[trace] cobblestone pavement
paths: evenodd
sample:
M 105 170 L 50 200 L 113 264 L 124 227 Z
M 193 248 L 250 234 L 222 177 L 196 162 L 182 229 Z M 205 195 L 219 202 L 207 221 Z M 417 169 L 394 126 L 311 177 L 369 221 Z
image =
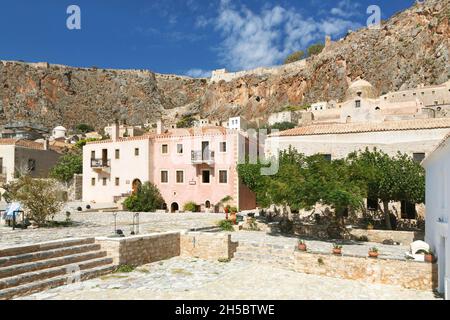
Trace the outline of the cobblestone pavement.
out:
M 409 246 L 397 246 L 385 245 L 377 243 L 350 241 L 339 242 L 343 247 L 343 255 L 352 256 L 357 256 L 366 257 L 370 248 L 377 247 L 379 250 L 380 258 L 403 260 L 405 259 L 405 253 L 410 251 Z M 234 241 L 256 243 L 261 244 L 265 243 L 284 246 L 288 248 L 294 248 L 297 244 L 299 237 L 293 237 L 270 235 L 263 232 L 255 232 L 245 231 L 243 232 L 236 232 L 232 233 L 232 240 Z M 333 247 L 333 242 L 329 241 L 305 240 L 309 251 L 317 253 L 330 253 Z
M 90 300 L 94 299 L 115 300 L 129 299 L 131 300 L 182 299 L 205 300 L 209 299 L 218 300 L 287 299 L 310 300 L 426 300 L 437 299 L 432 292 L 409 290 L 394 286 L 382 285 L 297 273 L 292 271 L 238 261 L 233 261 L 226 263 L 179 257 L 154 263 L 137 268 L 134 272 L 123 274 L 115 273 L 104 277 L 53 289 L 26 297 L 20 298 L 27 300 L 71 300 L 75 299 Z
M 89 213 L 72 213 L 71 218 L 77 225 L 65 228 L 50 228 L 28 229 L 24 230 L 18 229 L 13 231 L 10 227 L 0 226 L 0 249 L 15 245 L 36 243 L 72 237 L 84 237 L 107 236 L 114 233 L 114 217 L 112 213 L 106 213 L 93 212 Z M 139 217 L 141 234 L 148 233 L 169 231 L 174 230 L 198 228 L 215 226 L 218 220 L 224 219 L 223 214 L 189 213 L 169 214 L 171 213 L 141 213 Z M 133 217 L 134 214 L 129 212 L 119 212 L 117 215 L 117 229 L 123 230 L 126 235 L 129 235 L 132 229 Z M 55 216 L 55 221 L 64 221 L 66 217 L 65 214 L 59 214 Z

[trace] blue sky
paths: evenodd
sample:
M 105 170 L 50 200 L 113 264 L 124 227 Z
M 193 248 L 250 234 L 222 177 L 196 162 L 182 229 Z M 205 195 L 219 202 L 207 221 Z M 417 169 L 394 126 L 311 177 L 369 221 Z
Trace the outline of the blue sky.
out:
M 325 34 L 329 34 L 335 39 L 342 37 L 347 31 L 365 25 L 368 17 L 367 8 L 371 4 L 380 5 L 383 20 L 412 5 L 415 0 L 266 0 L 130 0 L 126 1 L 114 0 L 27 0 L 3 1 L 0 9 L 0 27 L 1 32 L 0 60 L 44 61 L 74 66 L 131 69 L 147 69 L 162 73 L 188 74 L 194 76 L 208 75 L 209 70 L 220 68 L 240 70 L 279 64 L 288 53 L 301 49 L 324 38 Z M 67 7 L 74 4 L 81 8 L 81 30 L 70 30 L 66 27 Z

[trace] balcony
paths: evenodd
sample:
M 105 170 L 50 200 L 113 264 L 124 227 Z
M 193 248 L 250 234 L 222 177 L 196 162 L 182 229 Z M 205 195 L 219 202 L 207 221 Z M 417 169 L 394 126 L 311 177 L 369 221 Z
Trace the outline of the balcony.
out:
M 96 171 L 105 171 L 109 170 L 110 166 L 110 160 L 102 159 L 91 159 L 91 168 Z
M 210 151 L 206 150 L 204 151 L 192 151 L 191 154 L 191 162 L 196 165 L 203 164 L 213 165 L 215 163 L 214 158 L 215 160 L 215 155 L 214 151 Z

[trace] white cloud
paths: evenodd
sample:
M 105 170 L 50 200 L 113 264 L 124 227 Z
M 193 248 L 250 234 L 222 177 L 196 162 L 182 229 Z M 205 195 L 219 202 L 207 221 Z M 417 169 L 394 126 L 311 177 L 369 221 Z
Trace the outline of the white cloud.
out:
M 222 34 L 223 40 L 220 46 L 219 56 L 223 65 L 232 70 L 252 69 L 261 66 L 268 66 L 280 63 L 286 56 L 295 51 L 300 50 L 317 41 L 323 41 L 325 35 L 336 36 L 340 35 L 351 29 L 357 29 L 359 25 L 349 20 L 332 16 L 319 20 L 310 17 L 306 18 L 299 12 L 294 9 L 287 9 L 279 5 L 264 9 L 259 13 L 255 13 L 244 6 L 238 7 L 233 6 L 229 0 L 222 0 L 218 15 L 214 21 L 215 28 Z
M 360 4 L 354 1 L 353 2 L 349 0 L 341 0 L 337 5 L 336 7 L 332 8 L 330 12 L 331 12 L 332 15 L 339 16 L 343 18 L 348 18 L 361 15 L 361 11 L 358 9 L 361 7 Z
M 212 74 L 212 71 L 208 70 L 198 69 L 194 68 L 187 71 L 185 74 L 190 77 L 197 78 L 210 78 Z

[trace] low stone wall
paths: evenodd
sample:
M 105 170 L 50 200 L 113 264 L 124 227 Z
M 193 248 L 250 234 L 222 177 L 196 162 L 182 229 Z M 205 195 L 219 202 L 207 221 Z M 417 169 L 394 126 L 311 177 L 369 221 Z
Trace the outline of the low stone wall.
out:
M 382 230 L 353 229 L 352 229 L 350 233 L 355 239 L 359 238 L 363 236 L 368 238 L 369 242 L 382 243 L 386 240 L 392 240 L 395 242 L 401 243 L 403 245 L 408 245 L 415 241 L 424 239 L 424 233 L 416 231 L 404 231 Z M 294 224 L 294 233 L 301 237 L 311 238 L 323 240 L 328 240 L 329 238 L 325 225 L 303 224 Z M 277 229 L 273 228 L 273 232 Z
M 367 237 L 370 242 L 383 243 L 384 240 L 392 240 L 399 243 L 403 245 L 408 245 L 413 242 L 419 240 L 424 240 L 424 232 L 404 231 L 400 231 L 378 230 L 354 229 L 351 232 L 352 235 L 358 238 L 362 236 Z
M 423 290 L 434 290 L 437 286 L 437 265 L 433 264 L 410 261 L 378 259 L 344 256 L 340 256 L 312 253 L 307 253 L 296 251 L 294 254 L 294 269 L 298 272 L 344 279 L 357 280 L 372 283 L 395 285 L 410 289 Z
M 223 258 L 228 259 L 232 259 L 236 250 L 238 244 L 231 241 L 231 234 L 208 234 L 197 232 L 189 232 L 181 235 L 181 255 L 186 256 L 197 257 L 203 259 L 211 259 L 215 260 Z
M 124 238 L 96 238 L 96 242 L 100 244 L 103 250 L 107 251 L 108 255 L 113 258 L 113 263 L 117 265 L 131 265 L 136 266 L 180 256 L 180 232 L 167 232 L 154 234 L 133 236 Z
M 189 256 L 214 260 L 225 258 L 231 259 L 236 249 L 238 244 L 231 241 L 231 235 L 227 234 L 217 234 L 197 232 L 177 232 L 168 232 L 134 236 L 123 238 L 108 238 L 106 237 L 96 238 L 96 243 L 100 244 L 103 250 L 107 251 L 108 255 L 112 258 L 115 265 L 130 265 L 137 266 L 158 261 L 167 259 L 178 256 Z

